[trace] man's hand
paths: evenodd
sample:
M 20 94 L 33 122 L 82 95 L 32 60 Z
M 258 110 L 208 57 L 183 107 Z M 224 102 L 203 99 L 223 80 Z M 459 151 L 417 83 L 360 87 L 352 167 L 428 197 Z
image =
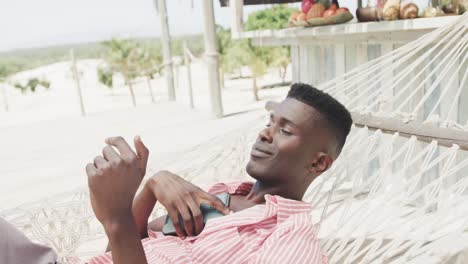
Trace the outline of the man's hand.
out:
M 221 200 L 215 196 L 204 191 L 198 187 L 185 180 L 179 176 L 167 171 L 163 171 L 158 173 L 150 179 L 145 187 L 150 189 L 155 196 L 156 200 L 160 202 L 167 210 L 168 214 L 174 225 L 177 234 L 180 238 L 185 239 L 186 235 L 191 236 L 197 235 L 203 230 L 203 217 L 200 208 L 200 204 L 207 204 L 213 207 L 222 213 L 226 215 L 230 212 L 229 208 L 225 206 Z M 186 233 L 182 229 L 179 220 L 179 213 L 182 217 Z
M 91 201 L 94 212 L 98 220 L 107 228 L 116 223 L 132 216 L 132 203 L 136 192 L 145 174 L 148 155 L 148 149 L 144 145 L 138 135 L 135 139 L 135 147 L 138 153 L 137 155 L 122 137 L 115 137 L 106 139 L 107 146 L 103 149 L 103 156 L 98 156 L 94 159 L 94 163 L 89 163 L 86 168 Z M 118 152 L 113 148 L 114 146 Z

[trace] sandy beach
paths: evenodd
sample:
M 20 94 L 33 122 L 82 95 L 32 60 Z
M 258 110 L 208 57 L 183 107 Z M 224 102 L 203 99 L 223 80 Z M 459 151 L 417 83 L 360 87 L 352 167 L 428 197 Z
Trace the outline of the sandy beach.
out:
M 0 188 L 0 211 L 87 185 L 83 167 L 102 151 L 105 137 L 120 135 L 131 141 L 134 135 L 139 134 L 151 150 L 150 168 L 154 170 L 163 169 L 158 167 L 158 161 L 166 158 L 172 154 L 177 153 L 241 126 L 263 114 L 265 101 L 274 99 L 278 100 L 284 97 L 288 88 L 263 89 L 260 93 L 261 101 L 254 102 L 251 87 L 252 80 L 248 78 L 238 79 L 226 78 L 223 98 L 225 118 L 215 119 L 211 114 L 206 70 L 201 62 L 197 62 L 192 65 L 192 74 L 195 109 L 189 107 L 187 76 L 184 66 L 178 69 L 176 88 L 177 102 L 168 102 L 164 78 L 159 77 L 151 81 L 157 102 L 152 104 L 145 79 L 136 80 L 135 89 L 137 107 L 133 108 L 128 89 L 118 77 L 115 81 L 116 85 L 113 91 L 97 82 L 96 69 L 101 62 L 97 60 L 83 60 L 78 62 L 78 68 L 82 75 L 81 84 L 87 116 L 81 117 L 77 89 L 70 71 L 71 62 L 57 63 L 17 74 L 12 80 L 22 80 L 32 77 L 45 78 L 51 82 L 51 87 L 47 90 L 40 88 L 35 94 L 29 93 L 23 94 L 11 87 L 7 87 L 10 112 L 0 111 L 0 147 L 2 145 L 0 173 L 3 182 Z M 259 84 L 264 85 L 281 81 L 275 69 L 259 80 Z

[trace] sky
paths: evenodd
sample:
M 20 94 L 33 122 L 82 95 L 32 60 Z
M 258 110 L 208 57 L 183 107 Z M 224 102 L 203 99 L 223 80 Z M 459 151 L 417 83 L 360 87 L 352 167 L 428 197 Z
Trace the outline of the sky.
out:
M 160 36 L 160 24 L 153 0 L 0 0 L 0 51 L 64 44 L 99 41 L 115 37 L 149 37 Z M 202 4 L 200 0 L 193 0 L 193 9 L 191 0 L 166 0 L 169 17 L 169 22 L 171 35 L 177 35 L 201 33 L 203 29 Z M 221 8 L 218 0 L 214 0 L 216 23 L 225 26 L 230 26 L 230 8 Z M 244 8 L 246 14 L 264 7 L 258 6 Z
M 150 37 L 156 37 L 160 36 L 161 29 L 158 15 L 153 0 L 0 0 L 0 51 L 4 51 L 64 44 L 68 44 L 100 41 L 109 39 L 113 37 L 125 38 Z M 166 0 L 171 36 L 203 33 L 202 0 Z M 231 10 L 227 7 L 220 7 L 219 0 L 214 0 L 216 23 L 226 27 L 230 27 L 231 19 Z M 246 19 L 249 13 L 265 8 L 265 5 L 244 6 L 244 19 Z M 347 6 L 353 14 L 356 7 L 356 0 L 340 0 L 340 6 Z M 299 8 L 300 2 L 292 5 Z

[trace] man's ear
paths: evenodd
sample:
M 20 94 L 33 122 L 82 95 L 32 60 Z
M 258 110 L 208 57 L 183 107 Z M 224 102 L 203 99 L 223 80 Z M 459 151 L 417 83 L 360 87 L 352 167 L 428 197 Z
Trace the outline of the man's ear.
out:
M 309 167 L 309 172 L 317 174 L 321 174 L 329 169 L 333 163 L 333 160 L 330 155 L 326 153 L 320 152 L 316 157 L 311 163 Z

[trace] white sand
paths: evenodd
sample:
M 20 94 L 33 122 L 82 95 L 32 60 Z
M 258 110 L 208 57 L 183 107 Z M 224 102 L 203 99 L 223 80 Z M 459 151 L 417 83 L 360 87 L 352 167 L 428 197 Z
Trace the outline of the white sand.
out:
M 0 120 L 0 175 L 2 182 L 0 186 L 0 210 L 9 208 L 79 187 L 87 184 L 83 167 L 101 152 L 104 138 L 108 136 L 121 135 L 130 140 L 136 134 L 140 134 L 152 152 L 151 167 L 157 167 L 157 161 L 170 153 L 183 150 L 240 126 L 263 112 L 264 101 L 254 103 L 250 79 L 226 80 L 226 87 L 223 91 L 223 101 L 227 117 L 215 120 L 210 113 L 207 74 L 202 63 L 195 63 L 192 67 L 192 75 L 196 108 L 192 111 L 188 106 L 188 89 L 185 68 L 179 68 L 179 84 L 176 91 L 178 102 L 168 102 L 164 79 L 160 77 L 152 81 L 153 88 L 157 98 L 157 103 L 152 105 L 145 80 L 139 80 L 135 87 L 138 106 L 133 109 L 128 89 L 122 85 L 122 81 L 117 78 L 117 84 L 113 96 L 109 89 L 97 83 L 96 68 L 101 62 L 95 60 L 79 61 L 79 70 L 83 72 L 82 86 L 87 116 L 81 118 L 77 90 L 70 72 L 70 62 L 57 63 L 19 74 L 14 78 L 44 77 L 53 83 L 48 91 L 41 89 L 34 94 L 22 94 L 11 87 L 7 87 L 10 112 L 5 113 L 0 102 Z M 287 87 L 261 90 L 260 95 L 263 100 L 280 99 L 284 97 L 287 91 Z M 260 80 L 260 85 L 279 82 L 277 70 L 273 71 Z

